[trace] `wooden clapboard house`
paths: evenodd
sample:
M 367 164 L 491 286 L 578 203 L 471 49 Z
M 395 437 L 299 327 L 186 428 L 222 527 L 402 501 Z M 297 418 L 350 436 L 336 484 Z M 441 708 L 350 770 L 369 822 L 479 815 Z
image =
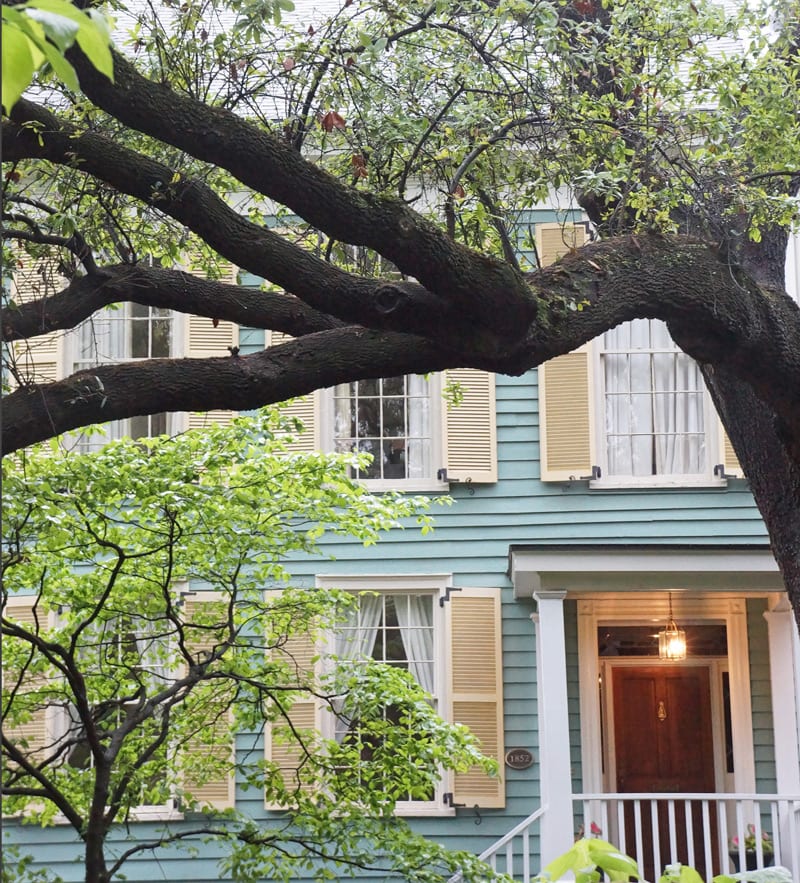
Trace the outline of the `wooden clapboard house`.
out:
M 445 377 L 374 380 L 318 392 L 289 406 L 307 427 L 296 445 L 305 450 L 362 447 L 375 453 L 372 469 L 361 477 L 370 487 L 452 495 L 454 505 L 437 513 L 434 533 L 391 532 L 377 548 L 331 540 L 335 562 L 296 561 L 298 583 L 376 592 L 362 616 L 376 634 L 395 628 L 410 667 L 446 717 L 469 725 L 501 766 L 499 779 L 471 773 L 445 777 L 431 799 L 397 806 L 417 829 L 453 847 L 470 849 L 523 882 L 582 833 L 601 832 L 637 857 L 648 880 L 670 859 L 690 860 L 709 878 L 729 866 L 728 842 L 752 824 L 772 838 L 774 860 L 800 873 L 800 761 L 798 754 L 800 643 L 759 514 L 692 361 L 677 351 L 659 323 L 640 319 L 518 378 L 473 371 L 450 371 Z M 279 344 L 281 336 L 208 319 L 126 313 L 107 334 L 119 358 L 134 358 L 132 329 L 137 322 L 148 326 L 148 355 L 227 355 L 230 345 L 244 353 Z M 189 865 L 182 852 L 140 857 L 125 867 L 129 879 L 217 880 L 217 855 L 212 846 L 201 846 Z M 67 880 L 79 879 L 71 833 L 58 825 L 48 829 L 12 828 L 7 835 Z M 547 264 L 585 239 L 589 230 L 578 215 L 531 211 L 540 261 Z M 89 358 L 74 335 L 42 338 L 23 357 L 41 380 L 54 379 Z M 256 792 L 237 790 L 233 776 L 222 776 L 205 795 L 213 807 L 234 806 L 261 820 L 276 811 Z M 166 416 L 157 426 L 120 427 L 118 431 L 177 431 L 228 414 Z M 673 619 L 685 633 L 687 653 L 660 652 L 657 636 Z M 293 750 L 266 735 L 264 752 L 290 772 Z M 35 293 L 36 269 L 15 274 L 17 299 Z M 292 711 L 302 726 L 324 726 L 313 702 Z M 795 297 L 800 262 L 796 240 L 790 245 L 787 279 Z M 149 837 L 159 824 L 158 806 L 130 825 Z M 440 392 L 451 381 L 461 385 L 463 403 L 448 405 Z M 377 640 L 362 651 L 381 658 L 386 646 Z M 316 648 L 297 648 L 299 658 L 313 658 Z M 403 414 L 392 427 L 378 415 Z M 260 283 L 242 273 L 239 284 Z

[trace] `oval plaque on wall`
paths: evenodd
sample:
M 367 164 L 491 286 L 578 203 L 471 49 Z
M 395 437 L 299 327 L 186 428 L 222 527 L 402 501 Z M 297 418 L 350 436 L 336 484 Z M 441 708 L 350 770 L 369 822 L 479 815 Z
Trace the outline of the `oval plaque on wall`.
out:
M 534 757 L 531 751 L 525 748 L 512 748 L 507 751 L 505 755 L 505 763 L 509 768 L 517 770 L 523 770 L 529 768 L 534 762 Z

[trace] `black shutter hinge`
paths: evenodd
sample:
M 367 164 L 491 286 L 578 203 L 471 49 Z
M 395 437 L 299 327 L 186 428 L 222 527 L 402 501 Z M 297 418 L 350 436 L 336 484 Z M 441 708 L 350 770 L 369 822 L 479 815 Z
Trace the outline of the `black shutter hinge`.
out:
M 439 597 L 439 606 L 443 607 L 446 602 L 450 600 L 450 596 L 452 592 L 462 591 L 462 587 L 446 586 L 445 589 L 444 595 Z
M 713 474 L 715 478 L 724 479 L 735 479 L 739 477 L 738 475 L 725 472 L 725 465 L 721 463 L 717 464 L 713 468 Z
M 580 480 L 591 480 L 589 481 L 597 480 L 602 478 L 602 472 L 601 467 L 592 464 L 591 469 L 591 474 L 586 476 L 579 476 Z
M 460 482 L 460 479 L 456 478 L 448 477 L 447 467 L 437 469 L 437 480 L 442 482 L 455 483 Z
M 447 807 L 452 808 L 463 807 L 467 805 L 464 803 L 456 803 L 454 799 L 454 795 L 452 792 L 448 792 L 443 795 L 443 802 Z

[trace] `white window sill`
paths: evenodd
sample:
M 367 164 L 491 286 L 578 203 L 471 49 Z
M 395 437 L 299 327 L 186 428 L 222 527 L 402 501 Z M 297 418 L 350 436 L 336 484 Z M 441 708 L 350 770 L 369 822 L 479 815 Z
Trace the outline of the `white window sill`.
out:
M 640 489 L 658 488 L 672 489 L 726 488 L 729 480 L 702 476 L 698 477 L 667 476 L 635 477 L 616 476 L 611 478 L 596 479 L 589 482 L 589 489 L 594 490 Z
M 153 806 L 131 810 L 127 820 L 130 822 L 162 822 L 179 821 L 184 819 L 184 813 L 176 809 L 166 806 Z M 52 825 L 65 826 L 71 824 L 65 816 L 60 813 L 53 817 Z M 24 813 L 20 813 L 12 816 L 4 815 L 3 818 L 24 818 Z
M 415 803 L 405 803 L 399 802 L 395 807 L 394 815 L 400 817 L 454 817 L 457 809 L 433 802 L 429 804 Z
M 449 483 L 439 481 L 435 479 L 363 479 L 361 482 L 366 489 L 373 492 L 389 491 L 408 492 L 421 492 L 428 493 L 449 491 L 450 487 Z

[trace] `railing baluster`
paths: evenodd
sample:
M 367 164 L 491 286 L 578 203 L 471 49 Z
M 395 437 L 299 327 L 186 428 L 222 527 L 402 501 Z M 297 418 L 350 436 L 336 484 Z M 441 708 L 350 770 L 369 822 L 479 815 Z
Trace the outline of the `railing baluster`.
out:
M 688 852 L 686 864 L 687 863 L 691 866 L 695 866 L 695 854 L 694 835 L 693 802 L 690 800 L 684 800 L 684 821 L 686 833 L 686 840 Z
M 745 843 L 746 828 L 745 828 L 743 808 L 741 801 L 736 802 L 736 824 L 737 836 L 739 840 L 738 846 L 739 866 L 742 870 L 746 868 Z
M 531 878 L 530 855 L 530 842 L 529 831 L 527 828 L 523 833 L 523 873 L 522 880 L 526 883 Z
M 661 854 L 659 832 L 659 814 L 658 801 L 654 799 L 650 800 L 651 820 L 651 831 L 654 861 L 654 869 L 658 878 L 663 870 L 663 865 L 661 859 Z
M 513 839 L 506 845 L 505 856 L 506 865 L 505 872 L 510 876 L 514 877 L 514 864 Z
M 703 852 L 706 870 L 709 878 L 714 875 L 711 829 L 711 802 L 704 799 L 701 803 L 701 822 L 703 834 Z M 717 809 L 717 815 L 719 815 L 719 809 Z
M 636 846 L 636 854 L 640 867 L 643 863 L 643 836 L 641 810 L 641 802 L 635 799 L 634 804 L 635 838 Z
M 773 801 L 770 807 L 771 827 L 773 842 L 774 862 L 777 867 L 782 864 L 782 851 L 783 843 L 781 819 L 781 801 Z
M 676 826 L 675 801 L 671 799 L 667 801 L 668 828 L 669 838 L 669 863 L 677 861 L 677 843 Z M 660 874 L 661 868 L 656 867 L 656 872 Z
M 617 817 L 617 823 L 620 834 L 620 847 L 622 852 L 627 854 L 628 850 L 626 838 L 627 834 L 624 817 L 624 804 L 622 800 L 616 801 Z M 637 859 L 641 865 L 641 861 L 638 857 L 641 854 L 637 851 Z
M 729 873 L 731 869 L 728 846 L 729 842 L 727 805 L 725 801 L 719 800 L 717 804 L 718 810 L 718 823 L 720 832 L 719 841 L 723 850 L 721 870 L 722 873 Z

